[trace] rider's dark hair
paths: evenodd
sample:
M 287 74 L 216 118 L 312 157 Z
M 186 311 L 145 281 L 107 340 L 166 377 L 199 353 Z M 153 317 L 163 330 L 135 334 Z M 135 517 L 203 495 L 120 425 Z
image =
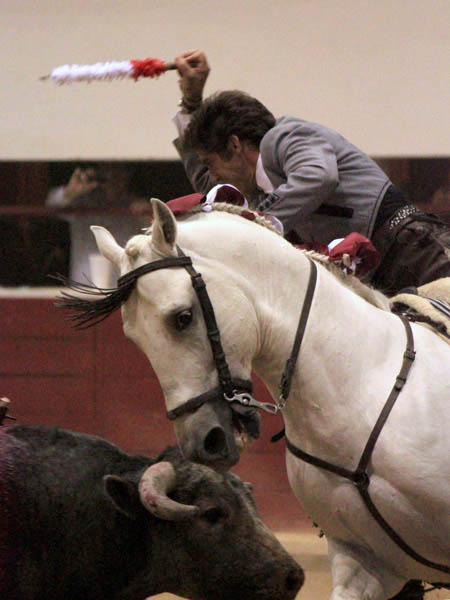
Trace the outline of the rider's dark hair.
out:
M 244 92 L 235 90 L 218 92 L 207 98 L 193 114 L 190 122 L 183 136 L 183 145 L 186 150 L 200 150 L 204 152 L 214 152 L 221 155 L 226 154 L 228 141 L 230 135 L 237 135 L 241 141 L 245 141 L 257 149 L 263 136 L 275 125 L 275 117 L 262 103 Z

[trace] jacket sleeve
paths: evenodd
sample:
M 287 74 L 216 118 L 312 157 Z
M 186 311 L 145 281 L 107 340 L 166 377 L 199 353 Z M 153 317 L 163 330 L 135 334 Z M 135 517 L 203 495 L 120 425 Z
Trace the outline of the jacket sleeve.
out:
M 58 186 L 49 190 L 46 200 L 46 205 L 56 207 L 64 207 L 69 205 L 70 201 L 65 197 L 64 192 L 65 186 Z
M 208 169 L 200 160 L 196 152 L 185 152 L 182 148 L 181 140 L 178 137 L 174 142 L 175 147 L 180 155 L 186 174 L 195 192 L 205 194 L 215 185 L 212 181 Z
M 264 169 L 271 180 L 276 181 L 282 180 L 281 184 L 260 204 L 259 209 L 272 214 L 280 220 L 286 232 L 293 229 L 304 217 L 312 213 L 332 196 L 339 182 L 337 160 L 334 150 L 330 143 L 316 131 L 304 125 L 289 130 L 285 128 L 275 126 L 265 136 L 261 145 L 261 152 Z

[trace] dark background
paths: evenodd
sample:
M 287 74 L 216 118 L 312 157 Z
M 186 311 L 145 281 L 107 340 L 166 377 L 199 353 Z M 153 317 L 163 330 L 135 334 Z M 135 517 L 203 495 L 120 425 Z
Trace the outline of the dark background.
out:
M 53 210 L 52 214 L 45 214 L 45 202 L 49 188 L 66 184 L 76 166 L 98 165 L 113 168 L 127 167 L 127 190 L 131 195 L 148 199 L 156 197 L 164 201 L 191 193 L 192 189 L 179 160 L 153 161 L 95 161 L 0 161 L 0 286 L 51 286 L 55 283 L 48 274 L 61 273 L 67 276 L 70 253 L 70 239 L 68 223 Z M 449 218 L 450 211 L 449 188 L 450 159 L 446 157 L 426 158 L 387 158 L 375 159 L 397 187 L 401 189 L 410 201 L 427 211 L 440 213 Z M 8 214 L 12 207 L 16 207 L 13 214 Z

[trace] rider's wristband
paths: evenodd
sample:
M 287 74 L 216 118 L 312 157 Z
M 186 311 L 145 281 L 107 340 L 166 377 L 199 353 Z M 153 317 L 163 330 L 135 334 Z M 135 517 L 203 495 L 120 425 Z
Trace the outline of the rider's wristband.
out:
M 200 100 L 196 102 L 192 102 L 187 100 L 183 97 L 182 97 L 179 102 L 179 106 L 181 107 L 182 111 L 188 113 L 192 113 L 201 106 L 202 101 L 200 98 Z

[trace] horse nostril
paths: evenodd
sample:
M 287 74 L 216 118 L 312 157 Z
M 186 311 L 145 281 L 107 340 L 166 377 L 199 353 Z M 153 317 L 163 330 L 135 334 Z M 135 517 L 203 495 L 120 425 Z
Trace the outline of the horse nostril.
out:
M 296 568 L 291 570 L 286 577 L 285 584 L 287 591 L 292 592 L 297 592 L 302 586 L 304 582 L 304 576 L 303 572 L 300 568 Z
M 204 441 L 204 449 L 208 454 L 215 455 L 219 454 L 226 455 L 226 440 L 224 432 L 222 428 L 218 427 L 213 427 L 207 435 Z

